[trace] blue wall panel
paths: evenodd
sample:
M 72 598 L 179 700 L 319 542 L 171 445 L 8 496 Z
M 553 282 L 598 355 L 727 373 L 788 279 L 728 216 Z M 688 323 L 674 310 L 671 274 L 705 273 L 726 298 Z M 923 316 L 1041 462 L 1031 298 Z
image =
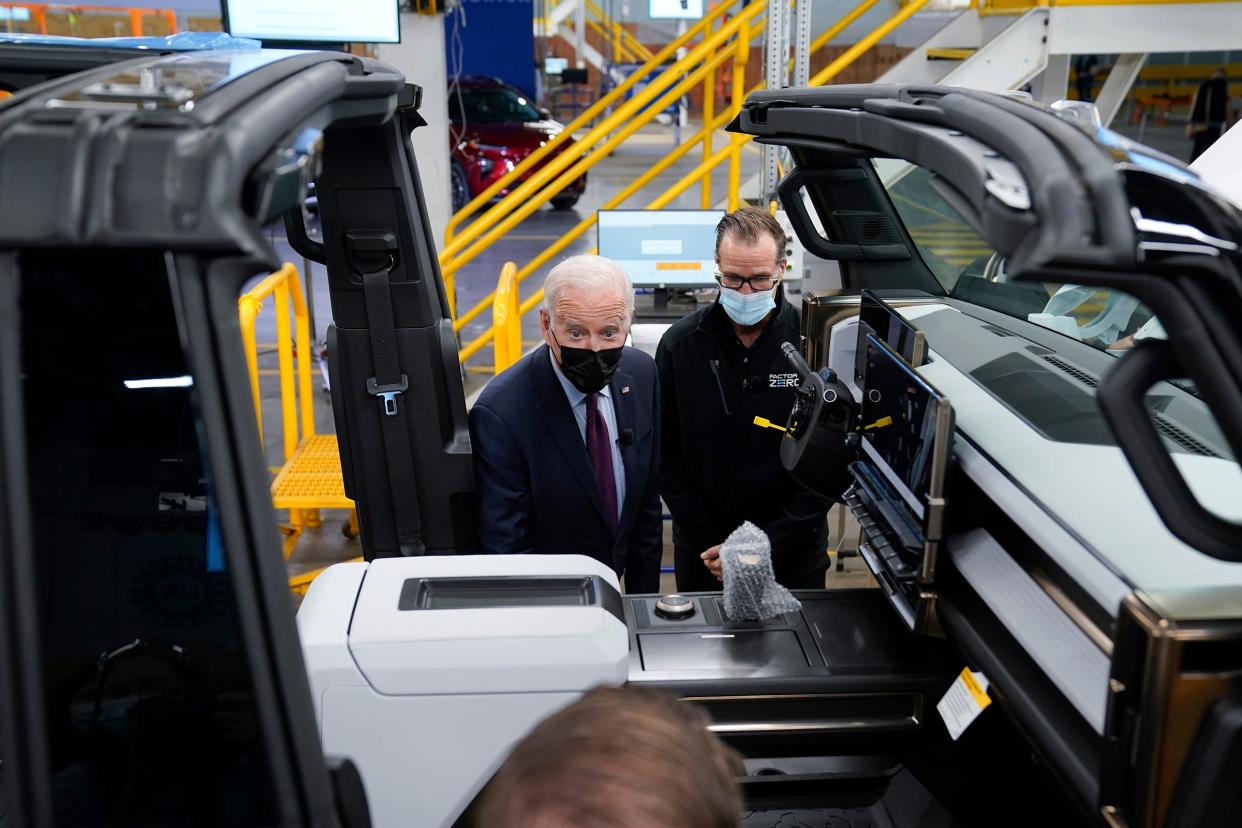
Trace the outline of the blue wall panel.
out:
M 455 31 L 461 42 L 461 65 L 463 74 L 496 76 L 520 89 L 534 100 L 536 91 L 532 0 L 460 0 L 460 5 L 445 22 L 449 80 L 456 71 L 454 37 Z

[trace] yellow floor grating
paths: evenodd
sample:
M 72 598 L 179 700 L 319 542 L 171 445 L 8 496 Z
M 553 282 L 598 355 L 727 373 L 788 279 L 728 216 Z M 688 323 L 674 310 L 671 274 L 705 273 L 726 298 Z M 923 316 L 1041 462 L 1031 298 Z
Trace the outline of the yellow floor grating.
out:
M 354 502 L 345 495 L 336 435 L 316 434 L 304 440 L 273 481 L 271 491 L 275 508 L 311 509 L 330 508 L 353 509 Z

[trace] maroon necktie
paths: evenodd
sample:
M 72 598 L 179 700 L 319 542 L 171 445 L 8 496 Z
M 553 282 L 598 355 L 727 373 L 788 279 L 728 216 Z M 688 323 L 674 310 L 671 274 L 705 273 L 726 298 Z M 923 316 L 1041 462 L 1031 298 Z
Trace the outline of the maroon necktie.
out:
M 597 404 L 598 393 L 587 394 L 586 448 L 601 500 L 604 516 L 611 530 L 616 533 L 618 521 L 616 505 L 616 490 L 612 451 L 606 421 Z

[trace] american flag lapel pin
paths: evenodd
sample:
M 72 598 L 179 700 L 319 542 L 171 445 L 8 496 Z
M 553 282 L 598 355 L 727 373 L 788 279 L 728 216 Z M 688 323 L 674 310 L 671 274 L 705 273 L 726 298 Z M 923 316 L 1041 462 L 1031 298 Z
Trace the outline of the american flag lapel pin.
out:
M 630 386 L 626 385 L 628 386 L 623 386 L 622 390 L 621 391 L 622 394 L 626 394 L 630 393 Z

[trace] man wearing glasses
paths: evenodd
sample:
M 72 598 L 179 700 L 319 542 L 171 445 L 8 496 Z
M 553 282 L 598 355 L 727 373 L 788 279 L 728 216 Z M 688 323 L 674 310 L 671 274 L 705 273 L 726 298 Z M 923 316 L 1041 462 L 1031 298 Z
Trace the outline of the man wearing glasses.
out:
M 746 519 L 769 534 L 776 579 L 788 588 L 822 588 L 825 583 L 828 503 L 799 486 L 782 467 L 779 457 L 781 432 L 752 425 L 757 415 L 781 424 L 787 420 L 799 382 L 780 350 L 785 341 L 799 346 L 799 310 L 786 300 L 779 284 L 785 271 L 786 237 L 780 224 L 764 210 L 747 206 L 725 216 L 717 226 L 715 258 L 720 291 L 718 301 L 679 320 L 661 337 L 656 358 L 662 403 L 661 493 L 673 517 L 676 583 L 680 592 L 720 589 L 720 544 Z

